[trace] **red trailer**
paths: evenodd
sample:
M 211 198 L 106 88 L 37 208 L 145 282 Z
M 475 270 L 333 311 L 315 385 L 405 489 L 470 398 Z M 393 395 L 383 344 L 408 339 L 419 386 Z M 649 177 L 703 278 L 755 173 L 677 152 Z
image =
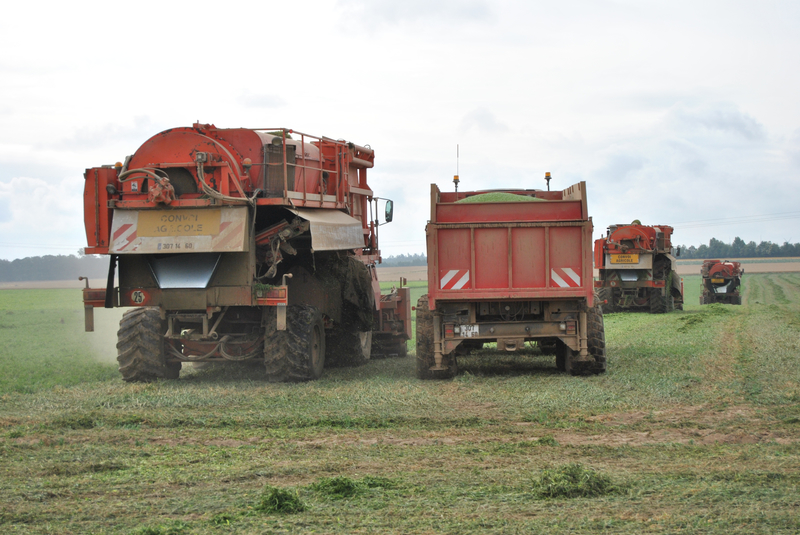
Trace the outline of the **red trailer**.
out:
M 417 369 L 419 378 L 448 378 L 457 372 L 456 354 L 495 341 L 499 351 L 516 351 L 527 341 L 537 341 L 541 347 L 555 349 L 557 368 L 575 374 L 605 372 L 605 352 L 602 310 L 594 303 L 592 269 L 592 221 L 588 214 L 585 183 L 581 182 L 561 191 L 519 190 L 443 193 L 433 184 L 431 190 L 431 217 L 426 229 L 428 262 L 428 293 L 419 300 L 417 308 Z

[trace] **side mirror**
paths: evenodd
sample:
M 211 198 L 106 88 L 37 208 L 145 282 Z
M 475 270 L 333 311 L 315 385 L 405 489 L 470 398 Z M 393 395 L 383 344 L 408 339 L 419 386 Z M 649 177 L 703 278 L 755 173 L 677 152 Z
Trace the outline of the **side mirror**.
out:
M 387 200 L 385 206 L 385 220 L 387 223 L 392 221 L 393 219 L 393 201 L 391 200 Z

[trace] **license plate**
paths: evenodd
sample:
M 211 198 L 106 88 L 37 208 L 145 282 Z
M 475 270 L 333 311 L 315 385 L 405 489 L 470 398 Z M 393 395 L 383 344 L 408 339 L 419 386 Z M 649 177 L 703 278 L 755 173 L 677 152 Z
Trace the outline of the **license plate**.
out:
M 148 211 L 144 210 L 139 212 L 137 232 L 139 236 L 150 237 L 190 236 L 213 235 L 220 234 L 221 214 L 221 209 L 184 209 L 165 211 L 160 210 Z
M 711 281 L 713 283 L 724 283 L 725 281 L 725 279 L 717 278 L 712 278 Z
M 467 324 L 461 326 L 461 336 L 467 338 L 474 337 L 478 336 L 479 332 L 479 325 L 475 324 L 476 325 L 471 325 Z
M 612 264 L 639 264 L 639 254 L 610 254 L 610 260 Z

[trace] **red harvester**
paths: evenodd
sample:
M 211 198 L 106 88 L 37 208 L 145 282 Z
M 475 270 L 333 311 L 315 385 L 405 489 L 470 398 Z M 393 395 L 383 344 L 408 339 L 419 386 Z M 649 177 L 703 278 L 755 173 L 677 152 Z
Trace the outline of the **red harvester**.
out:
M 376 197 L 367 182 L 367 170 L 373 167 L 374 153 L 371 148 L 282 129 L 219 129 L 209 124 L 195 124 L 190 128 L 174 128 L 153 136 L 122 164 L 88 169 L 85 174 L 85 223 L 88 242 L 87 254 L 109 254 L 110 265 L 106 289 L 84 289 L 87 330 L 93 330 L 93 307 L 134 307 L 121 320 L 117 346 L 120 370 L 125 381 L 147 381 L 157 378 L 177 378 L 184 362 L 263 361 L 271 381 L 317 379 L 327 364 L 358 365 L 371 357 L 373 344 L 383 355 L 405 355 L 410 329 L 409 289 L 402 286 L 381 296 L 375 268 L 381 257 L 378 245 L 379 201 L 385 201 L 385 222 L 392 221 L 392 202 Z
M 722 261 L 715 259 L 711 260 L 705 260 L 701 269 L 702 283 L 702 294 L 700 298 L 700 304 L 723 303 L 737 305 L 741 305 L 740 285 L 744 270 L 739 262 Z
M 665 225 L 647 226 L 635 223 L 628 225 L 613 225 L 608 228 L 608 236 L 595 241 L 594 256 L 595 267 L 599 270 L 599 278 L 594 282 L 605 312 L 634 311 L 648 311 L 652 313 L 664 313 L 683 308 L 683 283 L 676 271 L 676 257 L 680 251 L 673 255 L 671 240 L 673 228 Z

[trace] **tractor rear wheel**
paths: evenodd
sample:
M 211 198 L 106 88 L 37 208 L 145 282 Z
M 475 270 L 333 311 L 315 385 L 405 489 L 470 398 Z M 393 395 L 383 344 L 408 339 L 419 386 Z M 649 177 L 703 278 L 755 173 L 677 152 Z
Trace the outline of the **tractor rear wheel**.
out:
M 442 370 L 430 370 L 435 364 L 433 315 L 428 306 L 428 295 L 423 295 L 418 301 L 416 309 L 416 368 L 418 378 L 423 380 L 452 378 L 457 372 L 457 362 L 454 353 L 445 356 L 443 364 L 448 369 Z
M 168 362 L 166 352 L 166 343 L 164 337 L 166 330 L 165 322 L 161 320 L 159 310 L 154 307 L 143 307 L 133 309 L 125 312 L 120 322 L 117 345 L 119 369 L 125 381 L 130 382 L 150 382 L 160 378 L 167 379 L 178 379 L 181 368 L 181 362 Z
M 273 382 L 295 382 L 319 379 L 323 372 L 325 360 L 325 334 L 322 314 L 316 307 L 305 305 L 287 306 L 286 321 L 286 330 L 277 330 L 275 322 L 269 321 L 265 338 L 264 357 L 268 381 Z

